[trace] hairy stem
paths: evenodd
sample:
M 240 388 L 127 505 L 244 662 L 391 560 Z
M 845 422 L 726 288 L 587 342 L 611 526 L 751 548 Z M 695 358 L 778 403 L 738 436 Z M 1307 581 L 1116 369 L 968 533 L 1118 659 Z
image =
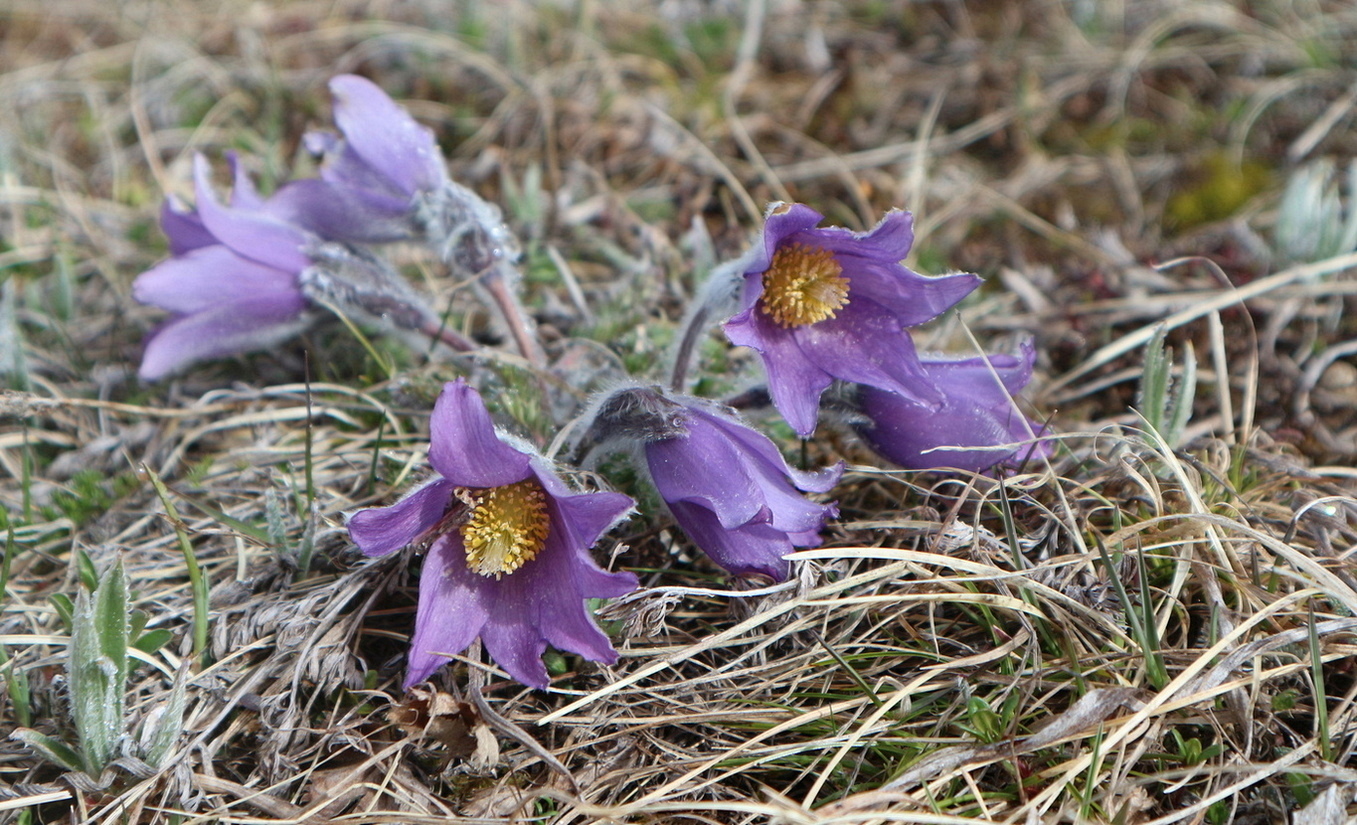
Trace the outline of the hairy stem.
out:
M 442 343 L 454 350 L 460 352 L 470 352 L 478 349 L 478 345 L 473 341 L 448 327 L 446 321 L 429 319 L 421 324 L 418 331 L 432 339 Z
M 686 318 L 677 346 L 669 384 L 670 388 L 679 392 L 683 391 L 687 381 L 687 375 L 695 356 L 699 336 L 705 332 L 710 312 L 706 306 L 700 306 Z
M 545 355 L 538 343 L 533 332 L 532 323 L 510 283 L 510 279 L 499 268 L 508 265 L 502 262 L 484 271 L 481 277 L 481 284 L 489 293 L 499 310 L 515 341 L 517 347 L 525 359 L 535 368 L 540 369 L 545 368 L 546 362 Z

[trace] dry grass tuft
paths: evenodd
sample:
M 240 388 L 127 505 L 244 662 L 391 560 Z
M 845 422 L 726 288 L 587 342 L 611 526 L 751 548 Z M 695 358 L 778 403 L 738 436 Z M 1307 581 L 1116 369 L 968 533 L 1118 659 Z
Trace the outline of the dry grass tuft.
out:
M 1357 792 L 1357 568 L 1357 436 L 1351 253 L 1316 261 L 1282 259 L 1273 240 L 1282 187 L 1300 162 L 1357 155 L 1351 73 L 1357 14 L 1347 3 L 508 3 L 503 14 L 472 2 L 221 4 L 10 0 L 0 18 L 0 416 L 0 534 L 6 542 L 0 624 L 6 733 L 21 725 L 69 739 L 60 600 L 80 588 L 82 560 L 125 563 L 138 608 L 175 640 L 144 654 L 129 686 L 130 728 L 162 711 L 177 679 L 187 680 L 185 732 L 162 771 L 125 759 L 106 786 L 56 769 L 15 740 L 0 740 L 0 815 L 17 822 L 329 822 L 1276 823 L 1318 798 L 1341 823 Z M 662 520 L 638 518 L 603 543 L 603 556 L 640 572 L 645 589 L 604 609 L 623 655 L 612 669 L 561 657 L 551 693 L 520 689 L 472 649 L 420 692 L 398 690 L 415 597 L 412 555 L 368 563 L 349 544 L 342 513 L 391 499 L 423 477 L 427 409 L 442 380 L 473 372 L 530 437 L 552 438 L 543 408 L 569 409 L 610 372 L 642 370 L 661 356 L 705 268 L 740 251 L 769 199 L 808 201 L 841 225 L 868 227 L 891 206 L 916 211 L 918 268 L 977 270 L 989 282 L 960 312 L 925 331 L 927 346 L 958 351 L 1035 337 L 1041 357 L 1034 405 L 1058 433 L 1056 459 L 1000 481 L 880 470 L 844 429 L 829 427 L 810 451 L 857 461 L 835 493 L 843 516 L 788 584 L 760 588 L 723 579 Z M 535 384 L 513 356 L 441 363 L 384 338 L 368 350 L 336 323 L 270 353 L 214 363 L 163 386 L 136 383 L 140 341 L 159 317 L 130 298 L 130 281 L 165 253 L 155 216 L 163 193 L 185 193 L 192 153 L 239 149 L 267 187 L 307 165 L 299 135 L 328 120 L 324 80 L 346 70 L 370 75 L 439 132 L 457 178 L 501 205 L 527 246 L 527 299 L 552 355 L 587 377 L 571 386 Z M 1170 443 L 1133 411 L 1145 345 L 1161 327 L 1178 357 L 1196 352 L 1200 385 L 1187 431 Z M 407 267 L 481 339 L 503 335 L 464 289 L 412 252 Z M 192 652 L 193 596 L 180 530 L 211 589 L 207 666 Z M 703 352 L 712 393 L 747 388 L 742 357 L 712 345 Z M 179 518 L 170 518 L 148 480 L 164 478 Z

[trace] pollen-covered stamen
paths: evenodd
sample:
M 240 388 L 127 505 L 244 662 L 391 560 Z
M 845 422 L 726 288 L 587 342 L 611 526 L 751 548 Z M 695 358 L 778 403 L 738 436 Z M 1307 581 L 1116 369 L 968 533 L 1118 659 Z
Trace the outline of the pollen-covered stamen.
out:
M 849 281 L 830 250 L 796 243 L 783 246 L 777 250 L 769 267 L 763 274 L 763 291 L 760 301 L 761 309 L 778 324 L 787 328 L 813 324 L 833 317 L 848 301 Z
M 550 527 L 546 493 L 533 478 L 509 485 L 481 490 L 458 490 L 459 498 L 465 497 L 471 504 L 471 513 L 460 529 L 469 569 L 481 575 L 499 578 L 515 571 L 538 555 L 544 548 Z

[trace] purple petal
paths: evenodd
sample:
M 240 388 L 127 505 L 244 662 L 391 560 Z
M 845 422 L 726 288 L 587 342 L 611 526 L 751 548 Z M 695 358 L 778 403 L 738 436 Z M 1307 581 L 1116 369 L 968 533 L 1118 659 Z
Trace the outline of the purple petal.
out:
M 382 556 L 406 547 L 439 523 L 446 513 L 453 496 L 455 485 L 445 479 L 437 478 L 425 484 L 391 506 L 368 508 L 357 512 L 348 517 L 347 526 L 351 537 L 366 556 Z
M 950 402 L 940 407 L 920 405 L 883 390 L 863 386 L 861 397 L 862 410 L 873 422 L 872 428 L 864 430 L 864 435 L 878 453 L 900 466 L 912 469 L 952 468 L 974 472 L 982 472 L 1013 453 L 1012 448 L 982 451 L 938 449 L 951 446 L 970 447 L 1009 443 L 1020 439 L 1012 437 L 1008 424 L 981 407 L 966 401 Z
M 143 380 L 159 380 L 194 362 L 223 356 L 268 348 L 294 335 L 307 325 L 303 314 L 306 304 L 300 295 L 242 299 L 223 305 L 218 308 L 173 319 L 154 333 L 146 345 L 139 375 Z
M 349 188 L 325 180 L 312 178 L 289 182 L 269 198 L 268 208 L 271 213 L 322 238 L 361 243 L 388 243 L 411 238 L 415 232 L 408 215 L 408 208 L 393 211 L 372 207 L 370 198 Z
M 736 345 L 750 347 L 760 352 L 768 377 L 769 389 L 776 407 L 797 434 L 807 438 L 816 428 L 820 395 L 834 380 L 829 374 L 805 357 L 791 330 L 783 328 L 754 308 L 750 308 L 727 321 L 724 328 L 729 340 Z
M 549 686 L 549 676 L 541 658 L 547 646 L 547 640 L 542 630 L 533 626 L 524 618 L 508 610 L 497 609 L 483 629 L 481 635 L 486 649 L 495 662 L 519 682 L 533 688 L 544 689 Z M 583 610 L 582 604 L 576 609 Z
M 170 252 L 177 256 L 202 247 L 220 243 L 207 229 L 197 213 L 181 205 L 172 197 L 167 197 L 162 207 L 160 217 L 161 227 L 168 239 Z
M 912 247 L 914 239 L 912 213 L 896 209 L 888 212 L 874 228 L 864 233 L 857 233 L 847 229 L 829 228 L 818 231 L 825 233 L 826 247 L 836 252 L 843 251 L 858 257 L 897 264 L 907 256 Z
M 915 470 L 947 467 L 981 473 L 1001 462 L 1045 454 L 1049 450 L 1043 445 L 1004 446 L 1028 441 L 1038 429 L 1011 402 L 1008 395 L 1022 389 L 1030 378 L 1035 353 L 1030 344 L 1024 344 L 1021 356 L 999 355 L 990 357 L 1000 380 L 996 380 L 982 357 L 955 361 L 931 360 L 924 362 L 931 378 L 945 391 L 942 405 L 920 405 L 892 393 L 869 387 L 860 387 L 859 400 L 862 411 L 872 420 L 872 425 L 859 430 L 877 452 L 898 465 Z M 952 447 L 996 447 L 990 450 L 948 450 Z
M 672 502 L 669 506 L 677 522 L 694 543 L 716 563 L 735 575 L 760 574 L 777 581 L 785 580 L 791 568 L 783 557 L 794 549 L 788 534 L 764 524 L 753 524 L 734 530 L 724 529 L 713 512 L 700 505 L 686 502 Z
M 549 616 L 542 616 L 539 625 L 547 642 L 559 650 L 568 651 L 591 661 L 610 665 L 618 661 L 618 655 L 609 638 L 599 627 L 581 600 L 579 610 L 553 610 Z M 619 578 L 613 589 L 623 595 L 634 591 L 638 585 L 634 576 L 618 574 Z
M 816 529 L 797 532 L 791 531 L 787 533 L 789 539 L 794 546 L 798 548 L 819 547 L 823 542 L 820 529 Z M 831 518 L 837 518 L 839 509 L 835 506 L 830 506 L 826 517 Z
M 739 444 L 746 451 L 764 462 L 771 472 L 787 476 L 795 487 L 803 491 L 821 493 L 827 492 L 837 484 L 843 472 L 843 462 L 815 472 L 802 471 L 792 468 L 772 440 L 762 433 L 735 420 L 730 420 L 715 413 L 700 409 L 691 409 L 692 413 L 721 431 L 726 437 Z
M 233 302 L 242 296 L 258 300 L 269 299 L 289 305 L 301 296 L 296 275 L 242 257 L 220 243 L 195 249 L 165 261 L 138 276 L 133 283 L 133 296 L 137 301 L 177 313 L 185 314 L 208 310 Z
M 200 155 L 195 158 L 195 178 L 198 213 L 207 229 L 223 243 L 241 255 L 285 271 L 299 272 L 311 264 L 310 259 L 301 251 L 307 239 L 300 230 L 260 211 L 223 206 L 217 200 L 210 183 L 210 169 L 205 158 Z
M 858 301 L 843 307 L 835 318 L 816 324 L 795 328 L 791 332 L 805 359 L 834 378 L 890 390 L 922 402 L 936 402 L 940 396 L 918 359 L 910 336 L 893 317 L 874 304 Z
M 302 137 L 307 150 L 323 159 L 320 174 L 321 179 L 338 191 L 347 193 L 345 197 L 360 201 L 362 208 L 384 215 L 387 219 L 408 214 L 412 207 L 412 197 L 361 157 L 350 144 L 338 136 L 325 132 L 308 132 Z
M 823 215 L 810 207 L 799 203 L 783 203 L 775 206 L 767 212 L 763 233 L 763 248 L 764 256 L 752 265 L 749 272 L 762 272 L 767 269 L 780 246 L 794 235 L 816 227 L 823 219 Z
M 1004 399 L 994 381 L 995 373 L 1010 394 L 1018 393 L 1030 380 L 1035 362 L 1035 352 L 1031 341 L 1021 344 L 1021 355 L 999 354 L 954 360 L 935 358 L 924 358 L 921 362 L 930 375 L 935 376 L 938 383 L 947 387 L 950 394 L 958 394 L 998 401 Z
M 376 171 L 346 143 L 341 143 L 341 147 L 337 154 L 327 155 L 320 171 L 320 176 L 324 181 L 360 201 L 363 207 L 391 218 L 409 215 L 413 207 L 413 198 L 400 190 L 388 179 Z
M 859 236 L 818 229 L 794 240 L 832 250 L 850 284 L 849 301 L 867 299 L 881 306 L 893 315 L 902 326 L 915 326 L 931 320 L 954 306 L 980 285 L 982 279 L 971 273 L 956 273 L 934 277 L 919 274 L 901 264 L 912 239 L 911 218 L 907 213 L 893 212 L 868 236 Z
M 514 448 L 499 438 L 481 396 L 462 379 L 446 384 L 431 415 L 429 461 L 438 472 L 458 485 L 473 488 L 490 488 L 508 485 L 528 478 L 532 471 L 530 456 Z
M 644 448 L 648 468 L 657 490 L 667 503 L 698 502 L 716 516 L 721 526 L 727 529 L 735 529 L 758 517 L 766 509 L 764 489 L 750 474 L 741 456 L 727 439 L 713 436 L 709 428 L 693 423 L 689 435 L 649 443 Z M 719 467 L 719 477 L 712 474 Z
M 435 542 L 425 559 L 421 574 L 415 630 L 409 654 L 407 674 L 404 685 L 407 689 L 425 679 L 447 661 L 446 657 L 463 652 L 482 631 L 490 620 L 493 599 L 487 598 L 486 587 L 495 581 L 468 571 L 465 562 L 465 552 L 459 535 L 452 531 Z
M 981 282 L 979 276 L 968 273 L 958 273 L 934 277 L 923 276 L 897 264 L 887 266 L 869 261 L 854 266 L 850 274 L 846 265 L 845 272 L 850 278 L 850 304 L 855 301 L 869 301 L 880 306 L 893 315 L 898 323 L 905 327 L 914 326 L 928 322 L 950 309 L 977 288 Z
M 364 161 L 391 181 L 410 198 L 418 192 L 438 188 L 447 172 L 431 130 L 421 125 L 371 81 L 355 75 L 342 75 L 331 79 L 329 86 L 335 100 L 334 119 L 349 144 Z
M 578 548 L 582 551 L 590 547 L 626 513 L 636 504 L 627 495 L 609 492 L 564 495 L 551 495 L 549 501 L 553 526 L 559 533 L 559 538 L 565 546 Z M 596 598 L 612 598 L 622 593 L 593 593 L 593 585 L 583 588 Z M 587 553 L 581 552 L 581 557 L 592 567 L 597 567 Z M 608 588 L 615 585 L 600 583 L 600 587 Z
M 227 151 L 226 158 L 232 173 L 233 185 L 230 203 L 231 207 L 246 210 L 261 210 L 264 206 L 265 200 L 261 197 L 244 167 L 240 162 L 238 154 L 233 151 Z
M 575 555 L 569 567 L 581 598 L 616 598 L 634 590 L 638 584 L 631 573 L 608 573 L 598 566 L 587 550 L 636 504 L 629 496 L 614 492 L 570 493 L 554 474 L 534 466 L 534 474 L 550 495 L 549 503 L 553 532 L 547 541 L 558 542 Z
M 649 443 L 644 447 L 649 469 L 660 496 L 668 503 L 685 502 L 698 504 L 713 512 L 723 529 L 736 530 L 755 521 L 769 522 L 779 530 L 804 530 L 817 528 L 824 520 L 824 507 L 809 501 L 795 490 L 789 480 L 785 462 L 770 441 L 750 452 L 741 439 L 732 438 L 732 433 L 743 429 L 754 442 L 758 434 L 736 423 L 723 421 L 693 409 L 688 424 L 688 435 Z M 713 475 L 713 468 L 721 468 L 718 476 Z
M 585 598 L 616 598 L 633 592 L 639 584 L 635 575 L 628 572 L 609 573 L 598 567 L 584 546 L 570 546 L 563 533 L 550 536 L 542 554 L 530 568 L 525 565 L 513 587 L 517 589 L 520 603 L 530 605 L 527 609 L 546 640 L 558 649 L 576 653 L 592 661 L 614 663 L 618 657 L 608 637 L 597 626 L 584 603 Z M 600 494 L 585 494 L 585 498 Z

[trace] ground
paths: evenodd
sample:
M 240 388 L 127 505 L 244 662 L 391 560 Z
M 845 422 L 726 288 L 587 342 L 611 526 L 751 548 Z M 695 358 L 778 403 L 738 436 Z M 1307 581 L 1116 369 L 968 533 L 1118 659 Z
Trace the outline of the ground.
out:
M 932 822 L 1250 823 L 1347 821 L 1357 782 L 1354 699 L 1357 378 L 1349 306 L 1357 238 L 1318 244 L 1319 228 L 1357 208 L 1344 163 L 1355 155 L 1354 8 L 1342 2 L 788 2 L 321 2 L 10 0 L 0 11 L 0 523 L 6 539 L 0 624 L 5 734 L 23 728 L 88 753 L 91 735 L 74 728 L 66 663 L 73 622 L 95 580 L 121 562 L 129 592 L 100 600 L 106 619 L 135 609 L 132 660 L 104 686 L 128 705 L 104 776 L 72 771 L 39 756 L 30 734 L 0 741 L 0 812 L 18 822 Z M 986 282 L 954 312 L 915 332 L 921 348 L 965 354 L 1036 344 L 1037 372 L 1021 403 L 1055 435 L 1053 456 L 998 478 L 889 469 L 832 415 L 804 445 L 769 411 L 746 411 L 806 467 L 846 459 L 835 520 L 786 585 L 727 578 L 652 506 L 611 533 L 595 548 L 600 563 L 636 572 L 644 589 L 600 610 L 622 658 L 610 668 L 557 655 L 550 692 L 522 688 L 472 650 L 415 692 L 400 689 L 420 563 L 414 552 L 366 562 L 349 541 L 343 513 L 390 502 L 424 478 L 428 412 L 442 382 L 468 375 L 518 434 L 544 448 L 597 384 L 625 373 L 650 381 L 706 272 L 746 249 L 769 201 L 807 202 L 838 225 L 865 230 L 893 207 L 916 215 L 915 269 L 977 272 Z M 212 361 L 164 382 L 137 380 L 142 341 L 165 315 L 131 299 L 132 279 L 168 254 L 157 219 L 166 194 L 192 200 L 191 157 L 237 151 L 265 190 L 314 170 L 301 134 L 331 124 L 327 79 L 345 71 L 369 76 L 436 132 L 455 178 L 501 208 L 523 247 L 524 297 L 555 380 L 543 381 L 474 290 L 415 249 L 401 252 L 403 269 L 485 351 L 471 358 L 330 320 L 268 351 Z M 713 332 L 702 344 L 699 390 L 724 399 L 757 387 L 758 363 Z M 181 705 L 182 726 L 153 765 L 134 742 Z M 619 463 L 597 469 L 646 505 L 649 494 Z

